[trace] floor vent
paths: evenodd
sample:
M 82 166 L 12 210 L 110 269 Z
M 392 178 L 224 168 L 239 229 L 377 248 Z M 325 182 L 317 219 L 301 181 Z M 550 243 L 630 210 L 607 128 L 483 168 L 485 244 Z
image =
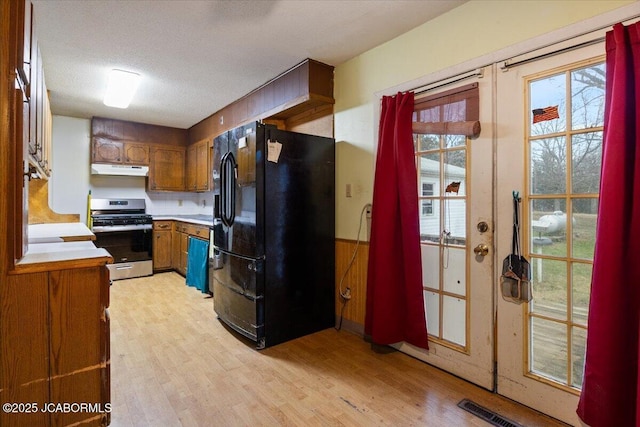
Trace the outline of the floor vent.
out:
M 481 418 L 491 424 L 495 426 L 502 427 L 523 427 L 522 425 L 512 421 L 504 417 L 499 415 L 494 412 L 483 407 L 473 402 L 468 399 L 464 399 L 458 403 L 458 407 L 459 407 Z

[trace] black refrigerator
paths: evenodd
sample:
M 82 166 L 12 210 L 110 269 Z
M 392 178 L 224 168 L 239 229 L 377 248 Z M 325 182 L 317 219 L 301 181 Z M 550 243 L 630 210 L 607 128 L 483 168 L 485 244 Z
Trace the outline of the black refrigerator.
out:
M 254 122 L 222 134 L 214 140 L 212 174 L 213 180 L 214 218 L 211 230 L 210 273 L 215 313 L 226 325 L 255 342 L 258 350 L 330 327 L 335 324 L 335 139 L 279 130 L 274 126 Z

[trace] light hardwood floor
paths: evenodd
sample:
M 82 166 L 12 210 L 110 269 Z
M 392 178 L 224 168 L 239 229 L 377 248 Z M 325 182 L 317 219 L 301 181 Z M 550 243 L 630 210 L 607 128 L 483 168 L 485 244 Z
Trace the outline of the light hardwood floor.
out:
M 381 425 L 404 426 L 485 426 L 490 424 L 455 406 L 461 399 L 467 398 L 526 426 L 564 426 L 558 422 L 398 352 L 384 354 L 374 353 L 362 338 L 348 332 L 330 329 L 260 351 L 225 328 L 215 317 L 212 300 L 193 288 L 185 287 L 184 278 L 175 273 L 162 273 L 151 277 L 116 281 L 111 287 L 110 317 L 111 321 L 111 374 L 112 426 L 301 426 L 368 426 Z

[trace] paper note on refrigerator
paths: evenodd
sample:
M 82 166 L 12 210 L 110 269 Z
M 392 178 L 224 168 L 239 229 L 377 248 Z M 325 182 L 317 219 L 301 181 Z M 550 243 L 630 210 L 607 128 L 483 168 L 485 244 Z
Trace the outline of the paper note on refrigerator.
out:
M 273 142 L 269 139 L 267 142 L 267 160 L 271 162 L 277 163 L 279 159 L 281 152 L 282 148 L 282 144 L 277 141 L 277 140 Z

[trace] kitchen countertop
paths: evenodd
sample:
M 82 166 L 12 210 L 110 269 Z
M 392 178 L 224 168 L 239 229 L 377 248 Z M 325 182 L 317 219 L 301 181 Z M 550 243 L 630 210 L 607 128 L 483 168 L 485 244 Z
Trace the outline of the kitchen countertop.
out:
M 153 220 L 170 220 L 181 221 L 196 224 L 209 226 L 213 226 L 213 215 L 180 215 L 164 214 L 159 215 L 152 215 Z
M 32 224 L 28 225 L 28 243 L 45 243 L 60 242 L 83 241 L 95 240 L 95 236 L 84 223 L 77 222 L 72 223 L 54 223 Z
M 26 272 L 33 272 L 72 268 L 89 267 L 110 263 L 113 261 L 109 252 L 102 248 L 97 248 L 92 241 L 73 241 L 67 242 L 64 241 L 60 242 L 38 243 L 29 243 L 27 251 L 21 259 L 17 262 L 15 267 L 17 271 Z
M 96 266 L 112 262 L 112 258 L 108 251 L 102 248 L 97 248 L 94 243 L 95 236 L 84 223 L 54 223 L 34 224 L 28 225 L 28 245 L 26 253 L 15 265 L 16 271 L 27 272 L 49 271 L 59 269 Z

